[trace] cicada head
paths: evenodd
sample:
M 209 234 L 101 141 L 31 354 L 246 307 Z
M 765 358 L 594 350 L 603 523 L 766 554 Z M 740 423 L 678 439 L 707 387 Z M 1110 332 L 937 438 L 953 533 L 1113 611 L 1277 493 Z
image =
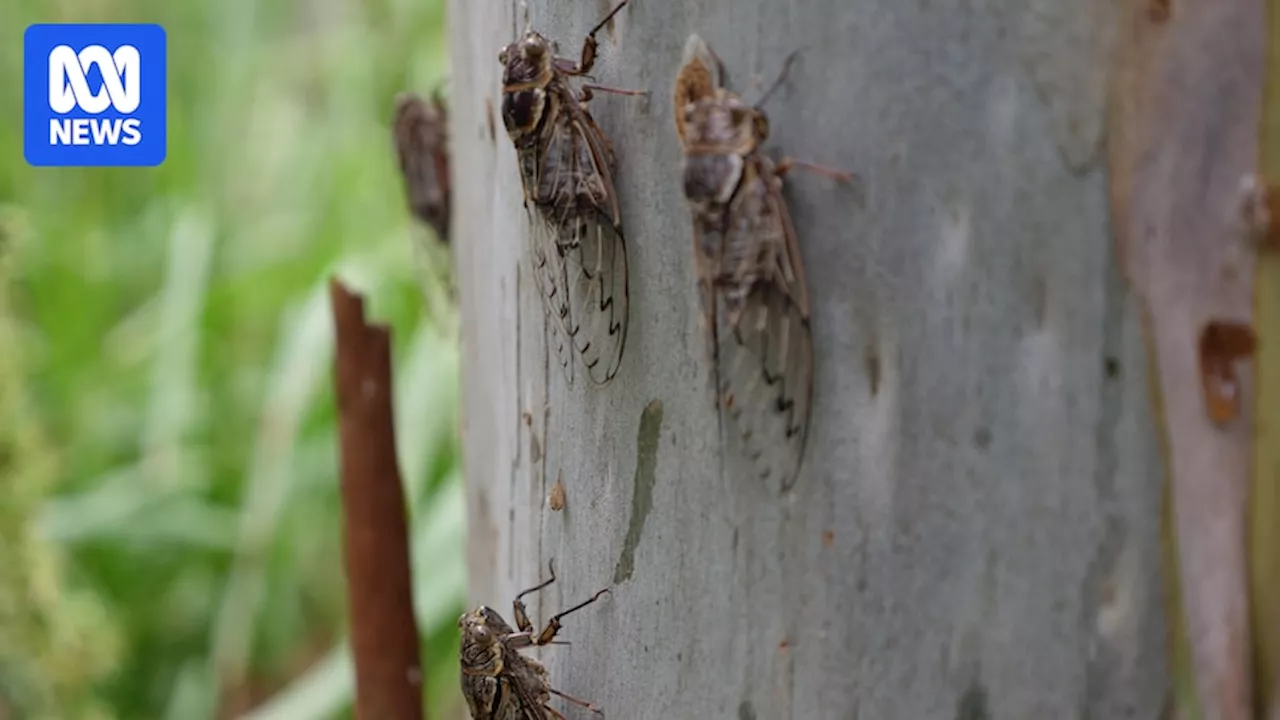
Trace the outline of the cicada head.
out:
M 499 62 L 504 65 L 502 115 L 504 123 L 510 137 L 515 141 L 539 128 L 547 105 L 547 88 L 554 76 L 553 64 L 555 45 L 536 31 L 530 31 L 521 39 L 504 47 L 499 55 Z
M 682 143 L 687 141 L 685 126 L 687 109 L 694 103 L 700 100 L 712 97 L 720 86 L 723 70 L 719 60 L 700 37 L 696 33 L 690 35 L 686 42 L 681 67 L 677 74 L 674 90 L 673 106 L 677 135 Z
M 510 628 L 496 612 L 485 606 L 481 606 L 476 609 L 463 614 L 458 622 L 461 633 L 460 662 L 464 674 L 495 677 L 503 671 L 502 638 L 510 632 Z

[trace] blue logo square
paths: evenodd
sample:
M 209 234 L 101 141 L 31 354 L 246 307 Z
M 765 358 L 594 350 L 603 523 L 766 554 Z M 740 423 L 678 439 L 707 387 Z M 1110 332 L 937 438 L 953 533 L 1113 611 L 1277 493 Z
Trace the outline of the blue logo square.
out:
M 24 155 L 32 166 L 158 166 L 167 155 L 167 38 L 165 30 L 158 24 L 32 24 L 24 34 Z

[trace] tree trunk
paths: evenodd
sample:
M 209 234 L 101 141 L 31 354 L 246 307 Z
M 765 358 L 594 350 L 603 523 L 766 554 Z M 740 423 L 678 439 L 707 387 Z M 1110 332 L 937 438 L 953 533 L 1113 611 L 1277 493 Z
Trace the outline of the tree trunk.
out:
M 599 84 L 652 91 L 649 100 L 596 93 L 590 109 L 615 148 L 630 272 L 630 328 L 620 373 L 610 385 L 594 388 L 581 372 L 570 387 L 546 347 L 546 324 L 526 254 L 527 226 L 514 149 L 502 129 L 499 51 L 525 24 L 515 3 L 451 1 L 456 256 L 464 327 L 464 442 L 468 484 L 470 599 L 507 611 L 513 595 L 544 577 L 553 558 L 559 581 L 529 603 L 535 623 L 609 585 L 612 597 L 564 620 L 567 645 L 540 650 L 556 688 L 597 702 L 611 718 L 860 718 L 874 720 L 1158 717 L 1167 691 L 1159 536 L 1161 468 L 1152 420 L 1140 313 L 1122 283 L 1111 245 L 1102 145 L 1109 52 L 1121 12 L 1116 2 L 1057 0 L 789 0 L 634 0 L 600 36 Z M 815 399 L 804 467 L 792 493 L 778 498 L 748 474 L 721 437 L 711 400 L 671 89 L 688 33 L 698 32 L 725 62 L 729 87 L 753 103 L 793 50 L 801 51 L 785 86 L 764 106 L 772 124 L 765 150 L 858 173 L 858 192 L 802 171 L 788 176 L 788 195 L 814 303 Z M 575 58 L 584 34 L 609 9 L 604 0 L 532 0 L 529 19 Z M 559 479 L 566 507 L 555 512 L 546 499 Z M 588 714 L 558 705 L 571 719 Z

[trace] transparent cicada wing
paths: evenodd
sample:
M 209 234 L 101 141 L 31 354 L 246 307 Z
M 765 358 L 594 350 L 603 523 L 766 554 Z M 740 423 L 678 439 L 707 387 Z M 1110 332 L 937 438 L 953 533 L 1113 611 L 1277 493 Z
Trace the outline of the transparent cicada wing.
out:
M 727 416 L 747 458 L 766 485 L 787 491 L 796 481 L 807 441 L 813 384 L 813 353 L 808 301 L 801 258 L 778 181 L 768 161 L 758 155 L 748 158 L 741 185 L 728 209 L 729 214 L 715 286 L 714 343 L 717 394 L 723 414 Z
M 547 342 L 552 354 L 564 372 L 567 382 L 572 384 L 574 377 L 573 355 L 568 328 L 572 321 L 567 267 L 558 242 L 560 231 L 555 224 L 537 211 L 530 215 L 530 256 L 534 279 L 539 291 L 547 321 Z
M 554 301 L 548 311 L 560 321 L 560 329 L 595 383 L 605 384 L 615 376 L 620 365 L 626 338 L 629 300 L 626 250 L 611 174 L 611 154 L 607 144 L 585 109 L 571 105 L 559 116 L 556 131 L 548 134 L 537 170 L 539 210 L 548 227 L 541 230 L 555 236 L 544 243 L 543 254 L 554 267 L 545 271 L 549 282 L 543 297 Z
M 566 256 L 565 268 L 568 277 L 569 297 L 573 321 L 568 328 L 572 343 L 593 381 L 602 385 L 615 377 L 620 364 L 625 342 L 628 298 L 625 242 L 617 228 L 609 222 L 580 218 L 573 230 L 574 239 Z

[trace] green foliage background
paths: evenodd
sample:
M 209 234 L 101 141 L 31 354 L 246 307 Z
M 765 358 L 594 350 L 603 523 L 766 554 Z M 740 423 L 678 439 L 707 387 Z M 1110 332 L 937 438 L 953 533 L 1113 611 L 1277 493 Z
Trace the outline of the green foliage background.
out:
M 232 718 L 253 707 L 256 719 L 350 717 L 351 675 L 345 644 L 327 279 L 333 272 L 368 295 L 370 315 L 395 327 L 398 434 L 414 522 L 415 601 L 422 630 L 428 706 L 434 717 L 459 717 L 455 621 L 464 601 L 463 516 L 455 432 L 458 359 L 454 316 L 442 283 L 448 260 L 406 213 L 387 126 L 395 93 L 408 88 L 426 95 L 447 76 L 442 0 L 196 0 L 4 0 L 0 10 L 0 320 L 0 718 Z M 21 150 L 22 31 L 32 22 L 159 22 L 168 30 L 169 141 L 167 162 L 155 169 L 39 169 L 26 166 Z

